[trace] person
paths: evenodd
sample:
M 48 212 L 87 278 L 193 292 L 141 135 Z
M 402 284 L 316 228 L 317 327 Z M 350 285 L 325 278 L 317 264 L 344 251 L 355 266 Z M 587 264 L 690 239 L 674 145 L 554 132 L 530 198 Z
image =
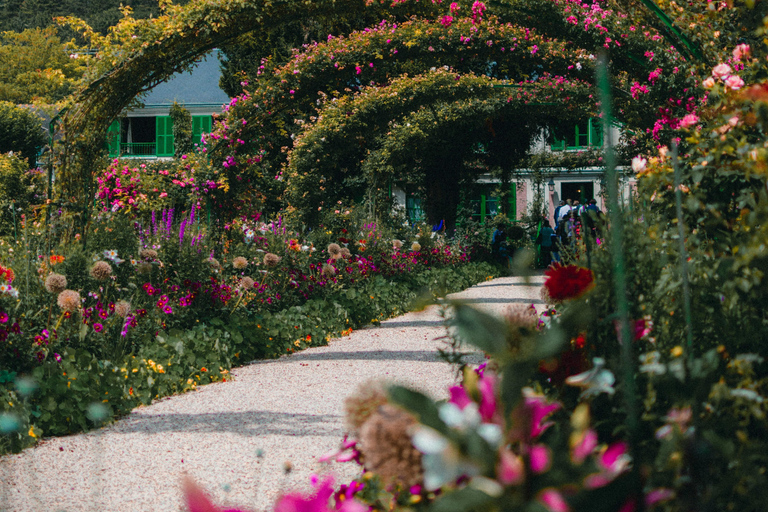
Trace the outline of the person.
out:
M 558 224 L 562 223 L 566 219 L 572 208 L 572 203 L 571 199 L 567 199 L 566 204 L 562 206 L 558 212 L 557 220 Z
M 598 224 L 597 220 L 602 216 L 601 210 L 597 206 L 596 201 L 593 197 L 589 202 L 584 211 L 584 224 L 586 227 L 587 231 L 592 237 L 594 239 L 598 237 Z
M 551 264 L 552 259 L 553 241 L 555 234 L 554 230 L 551 227 L 549 220 L 544 220 L 539 235 L 539 241 L 541 258 L 544 266 L 547 267 Z
M 554 218 L 553 220 L 556 226 L 558 222 L 559 212 L 561 208 L 565 205 L 565 201 L 561 200 L 558 205 L 559 206 L 555 207 L 554 214 Z
M 503 224 L 499 224 L 494 232 L 492 236 L 492 254 L 499 262 L 504 263 L 507 258 L 507 235 L 505 227 Z

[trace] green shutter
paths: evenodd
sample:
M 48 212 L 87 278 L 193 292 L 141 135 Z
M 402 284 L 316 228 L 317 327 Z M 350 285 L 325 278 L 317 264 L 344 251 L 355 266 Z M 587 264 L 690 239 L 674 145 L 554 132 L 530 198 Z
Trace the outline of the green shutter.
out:
M 212 116 L 192 116 L 192 143 L 194 144 L 201 145 L 201 138 L 204 133 L 210 133 L 212 130 Z
M 115 119 L 109 127 L 107 131 L 106 144 L 109 156 L 113 158 L 119 156 L 120 152 L 120 119 Z
M 156 119 L 156 156 L 161 157 L 170 157 L 174 156 L 174 142 L 172 126 L 172 119 L 168 116 L 158 116 Z
M 508 216 L 510 220 L 516 220 L 516 208 L 517 204 L 516 197 L 516 183 L 510 183 L 510 191 L 508 199 L 509 201 L 509 208 L 508 210 L 509 214 Z
M 603 147 L 603 135 L 602 124 L 600 119 L 593 118 L 589 120 L 589 132 L 590 138 L 589 145 L 595 147 Z

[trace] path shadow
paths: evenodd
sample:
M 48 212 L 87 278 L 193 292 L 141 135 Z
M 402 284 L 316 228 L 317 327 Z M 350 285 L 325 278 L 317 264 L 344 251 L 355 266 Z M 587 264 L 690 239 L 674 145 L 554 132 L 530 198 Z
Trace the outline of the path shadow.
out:
M 381 350 L 370 350 L 366 351 L 355 351 L 321 352 L 312 353 L 304 352 L 294 354 L 290 359 L 296 361 L 323 361 L 346 360 L 367 360 L 396 361 L 443 362 L 435 351 L 403 351 Z
M 457 302 L 467 304 L 481 304 L 485 303 L 506 304 L 522 304 L 529 305 L 531 304 L 546 305 L 546 303 L 539 299 L 517 298 L 463 298 L 457 300 Z
M 428 320 L 417 320 L 415 321 L 386 321 L 375 327 L 376 328 L 410 328 L 429 327 L 440 328 L 444 327 L 444 322 L 441 320 L 436 320 L 432 321 Z
M 204 413 L 198 414 L 167 413 L 159 414 L 133 414 L 112 429 L 110 433 L 125 434 L 145 433 L 149 435 L 173 432 L 221 433 L 236 433 L 247 437 L 271 435 L 306 436 L 339 436 L 339 427 L 342 417 L 338 415 L 318 414 L 286 413 L 267 411 L 245 411 L 239 412 Z

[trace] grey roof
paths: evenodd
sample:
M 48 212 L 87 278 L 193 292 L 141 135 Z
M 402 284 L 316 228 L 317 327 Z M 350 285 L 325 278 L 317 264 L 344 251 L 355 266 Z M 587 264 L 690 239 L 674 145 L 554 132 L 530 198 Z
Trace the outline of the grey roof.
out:
M 145 105 L 170 105 L 175 101 L 182 105 L 201 104 L 223 105 L 231 100 L 226 93 L 219 88 L 219 81 L 221 74 L 220 64 L 218 58 L 218 50 L 215 50 L 202 58 L 191 71 L 173 75 L 169 80 L 160 84 L 150 91 L 142 100 Z

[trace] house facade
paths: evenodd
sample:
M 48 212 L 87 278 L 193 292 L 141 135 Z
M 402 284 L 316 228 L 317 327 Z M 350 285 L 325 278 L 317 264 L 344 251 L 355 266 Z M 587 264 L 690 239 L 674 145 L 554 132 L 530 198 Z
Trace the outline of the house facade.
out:
M 193 141 L 199 144 L 202 134 L 212 131 L 212 116 L 221 112 L 222 106 L 231 100 L 218 85 L 221 74 L 217 50 L 204 57 L 191 71 L 177 74 L 152 89 L 143 100 L 143 106 L 126 112 L 122 117 L 115 120 L 108 130 L 107 141 L 108 152 L 111 157 L 156 159 L 174 157 L 173 123 L 169 114 L 171 107 L 175 101 L 189 111 L 192 116 Z
M 508 211 L 510 219 L 519 220 L 529 212 L 530 207 L 538 201 L 545 205 L 549 219 L 553 219 L 554 211 L 561 201 L 571 200 L 583 203 L 595 198 L 599 209 L 606 212 L 604 174 L 604 166 L 587 166 L 579 168 L 562 168 L 552 167 L 537 173 L 529 169 L 518 169 L 510 186 Z M 548 143 L 543 136 L 531 149 L 532 153 L 552 153 L 555 157 L 603 148 L 604 139 L 600 119 L 589 119 L 586 123 L 574 124 L 565 128 Z M 500 180 L 488 174 L 482 174 L 477 178 L 470 207 L 474 219 L 483 224 L 502 211 L 499 195 Z M 420 197 L 394 185 L 392 193 L 398 205 L 404 209 L 411 222 L 424 220 Z M 634 177 L 621 178 L 619 188 L 623 200 L 628 200 L 636 185 Z M 612 126 L 612 140 L 618 140 L 620 133 L 619 128 Z

